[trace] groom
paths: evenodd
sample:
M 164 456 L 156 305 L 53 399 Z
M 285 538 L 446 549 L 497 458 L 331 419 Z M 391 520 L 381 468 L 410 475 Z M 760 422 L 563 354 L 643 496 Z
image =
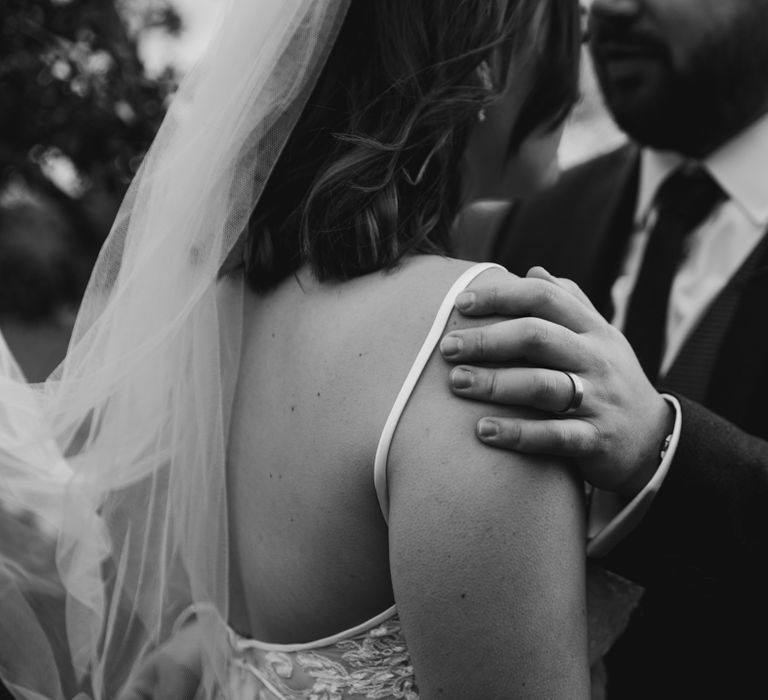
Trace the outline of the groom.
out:
M 598 311 L 569 284 L 540 270 L 508 289 L 480 290 L 465 308 L 467 313 L 504 313 L 524 318 L 462 334 L 462 350 L 446 342 L 447 359 L 463 363 L 539 358 L 540 367 L 493 370 L 462 367 L 451 374 L 458 395 L 535 406 L 545 410 L 572 409 L 544 422 L 481 421 L 477 433 L 492 446 L 571 455 L 587 480 L 622 497 L 613 505 L 602 491 L 593 496 L 591 552 L 609 569 L 645 585 L 646 593 L 627 630 L 607 658 L 609 700 L 676 698 L 747 698 L 768 697 L 768 300 L 768 0 L 593 0 L 591 50 L 608 108 L 633 143 L 566 172 L 557 187 L 514 209 L 498 235 L 494 258 L 521 276 L 534 264 L 579 283 Z M 602 317 L 624 331 L 638 359 L 625 340 Z

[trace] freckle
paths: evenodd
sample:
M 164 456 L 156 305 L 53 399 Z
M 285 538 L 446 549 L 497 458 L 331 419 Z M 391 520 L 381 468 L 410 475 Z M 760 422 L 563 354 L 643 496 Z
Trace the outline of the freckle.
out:
M 279 474 L 278 479 L 281 480 L 282 478 L 282 474 Z
M 272 332 L 271 337 L 274 339 L 276 336 L 274 332 L 273 334 Z
M 294 522 L 294 518 L 292 517 L 290 517 L 290 522 L 292 523 Z
M 295 410 L 295 406 L 291 406 L 291 412 L 294 412 Z
M 269 475 L 270 480 L 271 479 L 273 478 L 273 474 L 271 472 Z
M 463 599 L 466 599 L 467 594 L 466 593 L 462 593 L 460 597 Z
M 358 353 L 358 357 L 362 358 L 363 356 L 363 354 L 362 353 Z
M 318 398 L 322 395 L 321 394 L 320 392 L 317 392 L 317 396 Z

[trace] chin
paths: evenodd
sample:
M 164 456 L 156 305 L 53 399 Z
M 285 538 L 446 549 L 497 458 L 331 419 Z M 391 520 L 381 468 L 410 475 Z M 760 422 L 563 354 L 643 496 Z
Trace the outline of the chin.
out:
M 661 150 L 686 151 L 692 140 L 696 140 L 695 132 L 697 120 L 689 115 L 690 110 L 686 109 L 669 89 L 660 89 L 655 85 L 638 81 L 619 85 L 613 85 L 604 92 L 606 105 L 618 127 L 632 139 L 642 145 Z
M 595 63 L 596 74 L 606 107 L 616 123 L 629 137 L 643 145 L 659 148 L 676 148 L 678 138 L 676 122 L 680 120 L 681 111 L 687 113 L 677 97 L 678 87 L 670 72 L 661 61 L 601 61 Z
M 717 118 L 717 108 L 705 109 L 693 100 L 688 102 L 683 98 L 658 97 L 654 100 L 626 100 L 620 103 L 608 103 L 608 107 L 618 127 L 632 139 L 639 144 L 656 150 L 676 152 L 689 157 L 699 158 L 710 152 L 726 139 L 729 132 L 722 119 Z M 709 115 L 708 120 L 701 120 L 702 113 Z
M 612 73 L 603 66 L 596 66 L 596 71 L 607 108 L 619 128 L 637 143 L 658 150 L 673 151 L 689 157 L 699 158 L 707 155 L 766 111 L 766 88 L 759 90 L 750 82 L 751 89 L 739 89 L 740 83 L 732 76 L 726 77 L 714 70 L 706 71 L 702 68 L 684 75 L 663 69 L 663 63 L 649 64 L 646 70 L 634 72 L 628 70 L 619 78 L 616 70 Z

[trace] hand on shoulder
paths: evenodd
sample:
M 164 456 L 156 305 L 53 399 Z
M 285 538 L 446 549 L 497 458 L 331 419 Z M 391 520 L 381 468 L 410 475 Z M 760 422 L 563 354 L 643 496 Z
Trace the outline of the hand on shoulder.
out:
M 457 300 L 462 313 L 478 318 L 500 313 L 508 318 L 449 334 L 440 346 L 444 357 L 453 364 L 462 363 L 450 372 L 451 389 L 459 396 L 506 405 L 528 406 L 545 411 L 546 417 L 536 419 L 489 416 L 478 422 L 477 436 L 487 444 L 521 452 L 567 456 L 575 459 L 585 479 L 598 487 L 630 497 L 639 492 L 658 467 L 660 450 L 674 423 L 674 412 L 648 380 L 626 338 L 600 315 L 574 282 L 553 277 L 540 268 L 535 268 L 525 277 L 477 287 Z M 505 364 L 492 368 L 483 363 Z

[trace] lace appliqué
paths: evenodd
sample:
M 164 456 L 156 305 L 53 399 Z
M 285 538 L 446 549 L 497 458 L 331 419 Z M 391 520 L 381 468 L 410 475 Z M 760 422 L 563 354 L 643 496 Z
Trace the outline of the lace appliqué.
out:
M 238 689 L 230 695 L 232 700 L 273 700 L 277 698 L 295 700 L 344 700 L 363 697 L 367 700 L 418 700 L 418 693 L 414 679 L 413 668 L 401 630 L 399 617 L 395 616 L 380 625 L 354 638 L 339 641 L 331 647 L 294 652 L 267 651 L 246 653 L 257 658 L 240 659 L 238 665 L 243 670 L 238 676 Z

